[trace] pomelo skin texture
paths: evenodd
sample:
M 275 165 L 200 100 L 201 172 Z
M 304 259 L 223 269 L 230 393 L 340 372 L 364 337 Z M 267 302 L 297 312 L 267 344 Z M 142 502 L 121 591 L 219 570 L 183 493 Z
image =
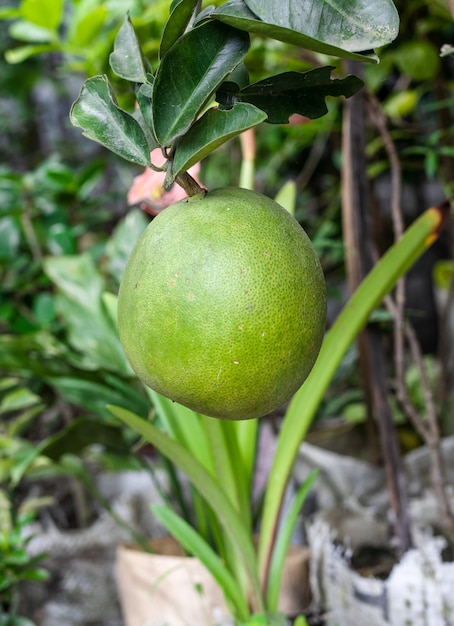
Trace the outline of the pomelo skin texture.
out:
M 160 213 L 145 230 L 135 247 L 126 267 L 119 291 L 118 314 L 119 334 L 130 364 L 142 382 L 169 398 L 205 415 L 227 419 L 249 419 L 267 415 L 287 401 L 302 384 L 314 364 L 324 335 L 326 319 L 326 290 L 321 266 L 310 241 L 303 229 L 287 211 L 265 196 L 239 188 L 223 188 L 177 202 Z

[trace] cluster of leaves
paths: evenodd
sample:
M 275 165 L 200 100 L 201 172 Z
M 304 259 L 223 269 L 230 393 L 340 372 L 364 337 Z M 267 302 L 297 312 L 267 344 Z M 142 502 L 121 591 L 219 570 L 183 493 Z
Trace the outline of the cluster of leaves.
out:
M 250 84 L 245 58 L 250 47 L 250 33 L 268 37 L 322 53 L 371 62 L 377 59 L 369 49 L 388 41 L 396 35 L 398 19 L 392 3 L 384 3 L 380 11 L 371 12 L 363 8 L 363 19 L 339 18 L 342 11 L 341 3 L 323 3 L 323 12 L 304 10 L 299 2 L 288 3 L 285 10 L 275 1 L 261 2 L 230 0 L 216 8 L 211 6 L 201 10 L 201 3 L 196 0 L 174 0 L 161 40 L 157 70 L 152 74 L 149 61 L 144 55 L 131 21 L 128 17 L 119 31 L 110 60 L 111 68 L 118 76 L 131 82 L 135 86 L 138 109 L 133 115 L 119 107 L 108 79 L 104 76 L 96 76 L 87 80 L 78 99 L 73 105 L 70 116 L 73 124 L 82 128 L 86 136 L 104 145 L 127 160 L 146 166 L 156 167 L 150 161 L 150 152 L 159 145 L 167 157 L 167 187 L 180 178 L 191 166 L 227 140 L 265 121 L 276 124 L 287 123 L 291 114 L 296 113 L 312 118 L 322 117 L 327 111 L 325 99 L 328 95 L 349 97 L 361 87 L 361 81 L 353 76 L 332 81 L 330 65 L 305 72 L 284 72 Z M 332 23 L 342 24 L 337 28 L 331 28 Z
M 94 160 L 78 171 L 62 163 L 58 157 L 50 157 L 39 164 L 37 168 L 24 174 L 18 173 L 5 166 L 0 169 L 0 278 L 2 285 L 0 296 L 0 327 L 1 331 L 26 332 L 48 327 L 55 321 L 55 303 L 49 292 L 49 282 L 43 274 L 43 258 L 47 255 L 75 254 L 79 241 L 87 232 L 96 230 L 103 221 L 111 218 L 107 212 L 92 213 L 93 200 L 89 197 L 102 172 L 103 163 Z
M 392 138 L 398 147 L 403 170 L 408 179 L 418 180 L 423 175 L 430 179 L 441 177 L 446 178 L 443 183 L 449 185 L 450 181 L 441 171 L 440 165 L 444 158 L 453 158 L 452 141 L 452 124 L 449 120 L 452 107 L 452 64 L 443 52 L 446 42 L 451 41 L 454 33 L 454 25 L 448 3 L 441 0 L 434 2 L 397 2 L 402 24 L 400 36 L 382 52 L 379 65 L 366 67 L 365 80 L 368 89 L 377 94 L 388 119 Z M 389 166 L 382 140 L 378 139 L 369 144 L 368 155 L 373 165 L 368 169 L 371 177 L 380 176 Z
M 117 335 L 115 323 L 116 299 L 109 291 L 109 287 L 116 288 L 131 247 L 146 223 L 145 215 L 132 211 L 125 220 L 119 223 L 114 235 L 105 246 L 104 260 L 108 279 L 96 267 L 100 251 L 93 248 L 90 253 L 42 257 L 41 262 L 42 277 L 47 291 L 35 294 L 32 300 L 31 313 L 43 307 L 42 320 L 35 315 L 31 323 L 19 335 L 10 324 L 0 336 L 0 369 L 11 375 L 3 381 L 0 413 L 5 415 L 13 411 L 22 411 L 21 423 L 10 424 L 12 432 L 20 434 L 24 428 L 49 402 L 49 392 L 45 401 L 40 398 L 51 388 L 56 398 L 60 397 L 73 406 L 85 409 L 90 414 L 108 418 L 105 405 L 113 396 L 125 406 L 133 406 L 142 416 L 147 414 L 149 405 L 142 387 L 137 383 L 127 362 Z M 46 308 L 38 304 L 44 300 L 49 303 Z M 13 318 L 11 324 L 19 325 L 20 320 Z M 30 408 L 30 414 L 23 414 Z
M 121 0 L 114 2 L 106 2 L 102 0 L 39 0 L 21 0 L 17 6 L 1 6 L 0 11 L 0 20 L 6 20 L 10 25 L 8 31 L 9 37 L 19 44 L 5 51 L 5 59 L 13 65 L 39 55 L 56 53 L 63 58 L 65 69 L 90 75 L 107 69 L 106 61 L 118 29 L 118 24 L 128 10 L 137 18 L 137 25 L 148 32 L 148 43 L 152 52 L 157 43 L 157 39 L 165 19 L 168 4 L 167 0 L 157 0 L 151 3 L 140 0 Z
M 118 226 L 113 237 L 109 240 L 104 257 L 107 279 L 96 266 L 96 250 L 83 254 L 48 256 L 42 259 L 43 277 L 47 280 L 46 289 L 41 295 L 52 300 L 53 319 L 43 324 L 36 323 L 19 332 L 3 332 L 0 336 L 0 370 L 3 374 L 0 392 L 0 484 L 13 495 L 19 492 L 27 494 L 27 484 L 56 476 L 70 476 L 82 482 L 90 495 L 99 501 L 101 495 L 93 490 L 93 481 L 86 468 L 86 463 L 114 471 L 141 466 L 141 459 L 131 454 L 131 444 L 138 438 L 128 430 L 119 426 L 106 409 L 106 405 L 114 396 L 117 402 L 146 416 L 150 410 L 150 403 L 143 388 L 132 373 L 124 355 L 116 332 L 115 317 L 115 296 L 107 290 L 117 284 L 131 247 L 146 224 L 146 217 L 138 211 L 130 213 Z M 103 505 L 109 510 L 109 504 L 103 501 Z
M 20 584 L 24 581 L 43 581 L 47 579 L 48 575 L 47 571 L 39 565 L 47 556 L 43 553 L 33 556 L 28 555 L 27 546 L 32 538 L 31 534 L 27 534 L 26 528 L 34 518 L 34 513 L 30 511 L 23 511 L 16 514 L 13 509 L 6 493 L 0 490 L 0 622 L 0 626 L 35 626 L 32 622 L 26 618 L 17 615 L 16 607 Z

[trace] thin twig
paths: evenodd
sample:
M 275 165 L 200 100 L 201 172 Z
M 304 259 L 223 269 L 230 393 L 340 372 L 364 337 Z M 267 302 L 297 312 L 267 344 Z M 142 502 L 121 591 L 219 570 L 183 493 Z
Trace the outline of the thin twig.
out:
M 447 495 L 441 445 L 441 439 L 437 413 L 433 393 L 424 363 L 420 346 L 414 330 L 409 321 L 405 319 L 405 284 L 403 280 L 397 284 L 395 302 L 389 295 L 384 302 L 394 318 L 394 350 L 396 374 L 397 398 L 410 421 L 427 445 L 430 454 L 432 483 L 436 494 L 443 525 L 450 533 L 454 533 L 454 515 Z M 397 241 L 402 235 L 404 228 L 401 205 L 401 167 L 396 148 L 388 129 L 385 116 L 378 101 L 372 94 L 368 94 L 369 108 L 373 122 L 381 136 L 390 162 L 391 176 L 391 205 L 394 236 Z M 405 340 L 409 348 L 411 356 L 420 376 L 426 412 L 426 418 L 419 413 L 410 398 L 405 377 Z

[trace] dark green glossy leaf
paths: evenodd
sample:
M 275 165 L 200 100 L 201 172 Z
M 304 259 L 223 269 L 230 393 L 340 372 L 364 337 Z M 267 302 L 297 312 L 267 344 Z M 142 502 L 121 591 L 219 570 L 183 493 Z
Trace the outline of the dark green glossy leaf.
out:
M 236 28 L 260 35 L 265 36 L 313 51 L 333 56 L 370 62 L 377 62 L 377 57 L 372 54 L 358 54 L 341 48 L 341 47 L 314 38 L 303 32 L 302 33 L 277 23 L 268 23 L 260 19 L 249 9 L 244 0 L 228 0 L 215 11 L 210 14 L 210 18 L 219 20 Z
M 152 93 L 153 77 L 149 74 L 147 75 L 148 81 L 140 86 L 136 93 L 137 102 L 139 106 L 140 116 L 136 117 L 136 118 L 141 125 L 142 129 L 147 137 L 150 152 L 155 148 L 159 146 L 154 136 L 152 103 Z
M 208 110 L 189 130 L 177 146 L 173 163 L 173 175 L 175 176 L 186 170 L 199 161 L 216 148 L 228 140 L 248 129 L 253 127 L 266 120 L 266 114 L 255 106 L 245 103 L 237 103 L 231 110 L 221 110 L 217 108 Z
M 147 72 L 150 71 L 149 64 L 143 56 L 140 44 L 135 32 L 129 16 L 127 16 L 124 21 L 117 35 L 114 45 L 114 49 L 109 58 L 109 62 L 112 69 L 118 76 L 132 82 L 143 83 L 147 83 Z
M 154 81 L 152 105 L 155 135 L 162 146 L 168 146 L 187 131 L 202 109 L 209 101 L 220 84 L 244 58 L 249 48 L 249 38 L 248 34 L 216 22 L 207 22 L 185 34 L 171 48 L 161 61 Z
M 244 0 L 249 9 L 260 19 L 267 23 L 293 30 L 323 42 L 351 52 L 356 52 L 373 49 L 387 44 L 394 40 L 398 34 L 399 20 L 397 12 L 392 0 L 288 0 L 284 3 L 280 0 Z
M 204 8 L 195 16 L 193 26 L 194 26 L 198 25 L 202 23 L 206 20 L 210 18 L 211 14 L 215 9 L 216 11 L 216 5 L 209 5 Z
M 228 77 L 228 81 L 235 83 L 240 87 L 238 88 L 243 88 L 250 84 L 249 73 L 246 66 L 244 62 L 241 62 L 235 69 Z
M 172 3 L 171 8 L 171 14 L 165 26 L 161 41 L 159 55 L 162 58 L 170 48 L 184 33 L 191 19 L 198 0 L 178 0 Z
M 363 85 L 362 81 L 354 76 L 349 76 L 343 79 L 332 80 L 330 76 L 332 68 L 328 66 L 302 73 L 294 72 L 287 72 L 265 79 L 247 87 L 236 94 L 237 98 L 242 101 L 251 103 L 265 111 L 268 116 L 268 123 L 287 123 L 290 115 L 297 113 L 313 119 L 321 117 L 327 113 L 326 96 L 342 96 L 349 97 L 358 91 Z M 232 93 L 226 90 L 225 94 L 218 92 L 217 97 L 222 98 L 226 104 L 233 98 Z
M 100 143 L 113 152 L 127 160 L 145 166 L 150 165 L 150 149 L 145 134 L 140 125 L 132 116 L 118 106 L 107 78 L 103 76 L 95 76 L 86 81 L 78 98 L 71 107 L 70 120 L 74 126 L 82 128 L 85 136 Z

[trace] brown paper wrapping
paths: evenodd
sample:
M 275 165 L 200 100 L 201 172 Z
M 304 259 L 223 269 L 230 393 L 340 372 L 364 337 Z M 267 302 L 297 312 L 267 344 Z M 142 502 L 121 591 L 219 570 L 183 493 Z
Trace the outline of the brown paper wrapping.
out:
M 150 554 L 130 545 L 119 546 L 117 550 L 115 572 L 125 626 L 217 626 L 232 623 L 222 591 L 207 570 L 196 558 L 184 556 L 178 544 L 170 537 L 150 542 L 155 554 Z M 308 578 L 309 553 L 307 548 L 291 546 L 283 575 L 283 586 L 278 608 L 290 616 L 300 614 L 310 601 Z

